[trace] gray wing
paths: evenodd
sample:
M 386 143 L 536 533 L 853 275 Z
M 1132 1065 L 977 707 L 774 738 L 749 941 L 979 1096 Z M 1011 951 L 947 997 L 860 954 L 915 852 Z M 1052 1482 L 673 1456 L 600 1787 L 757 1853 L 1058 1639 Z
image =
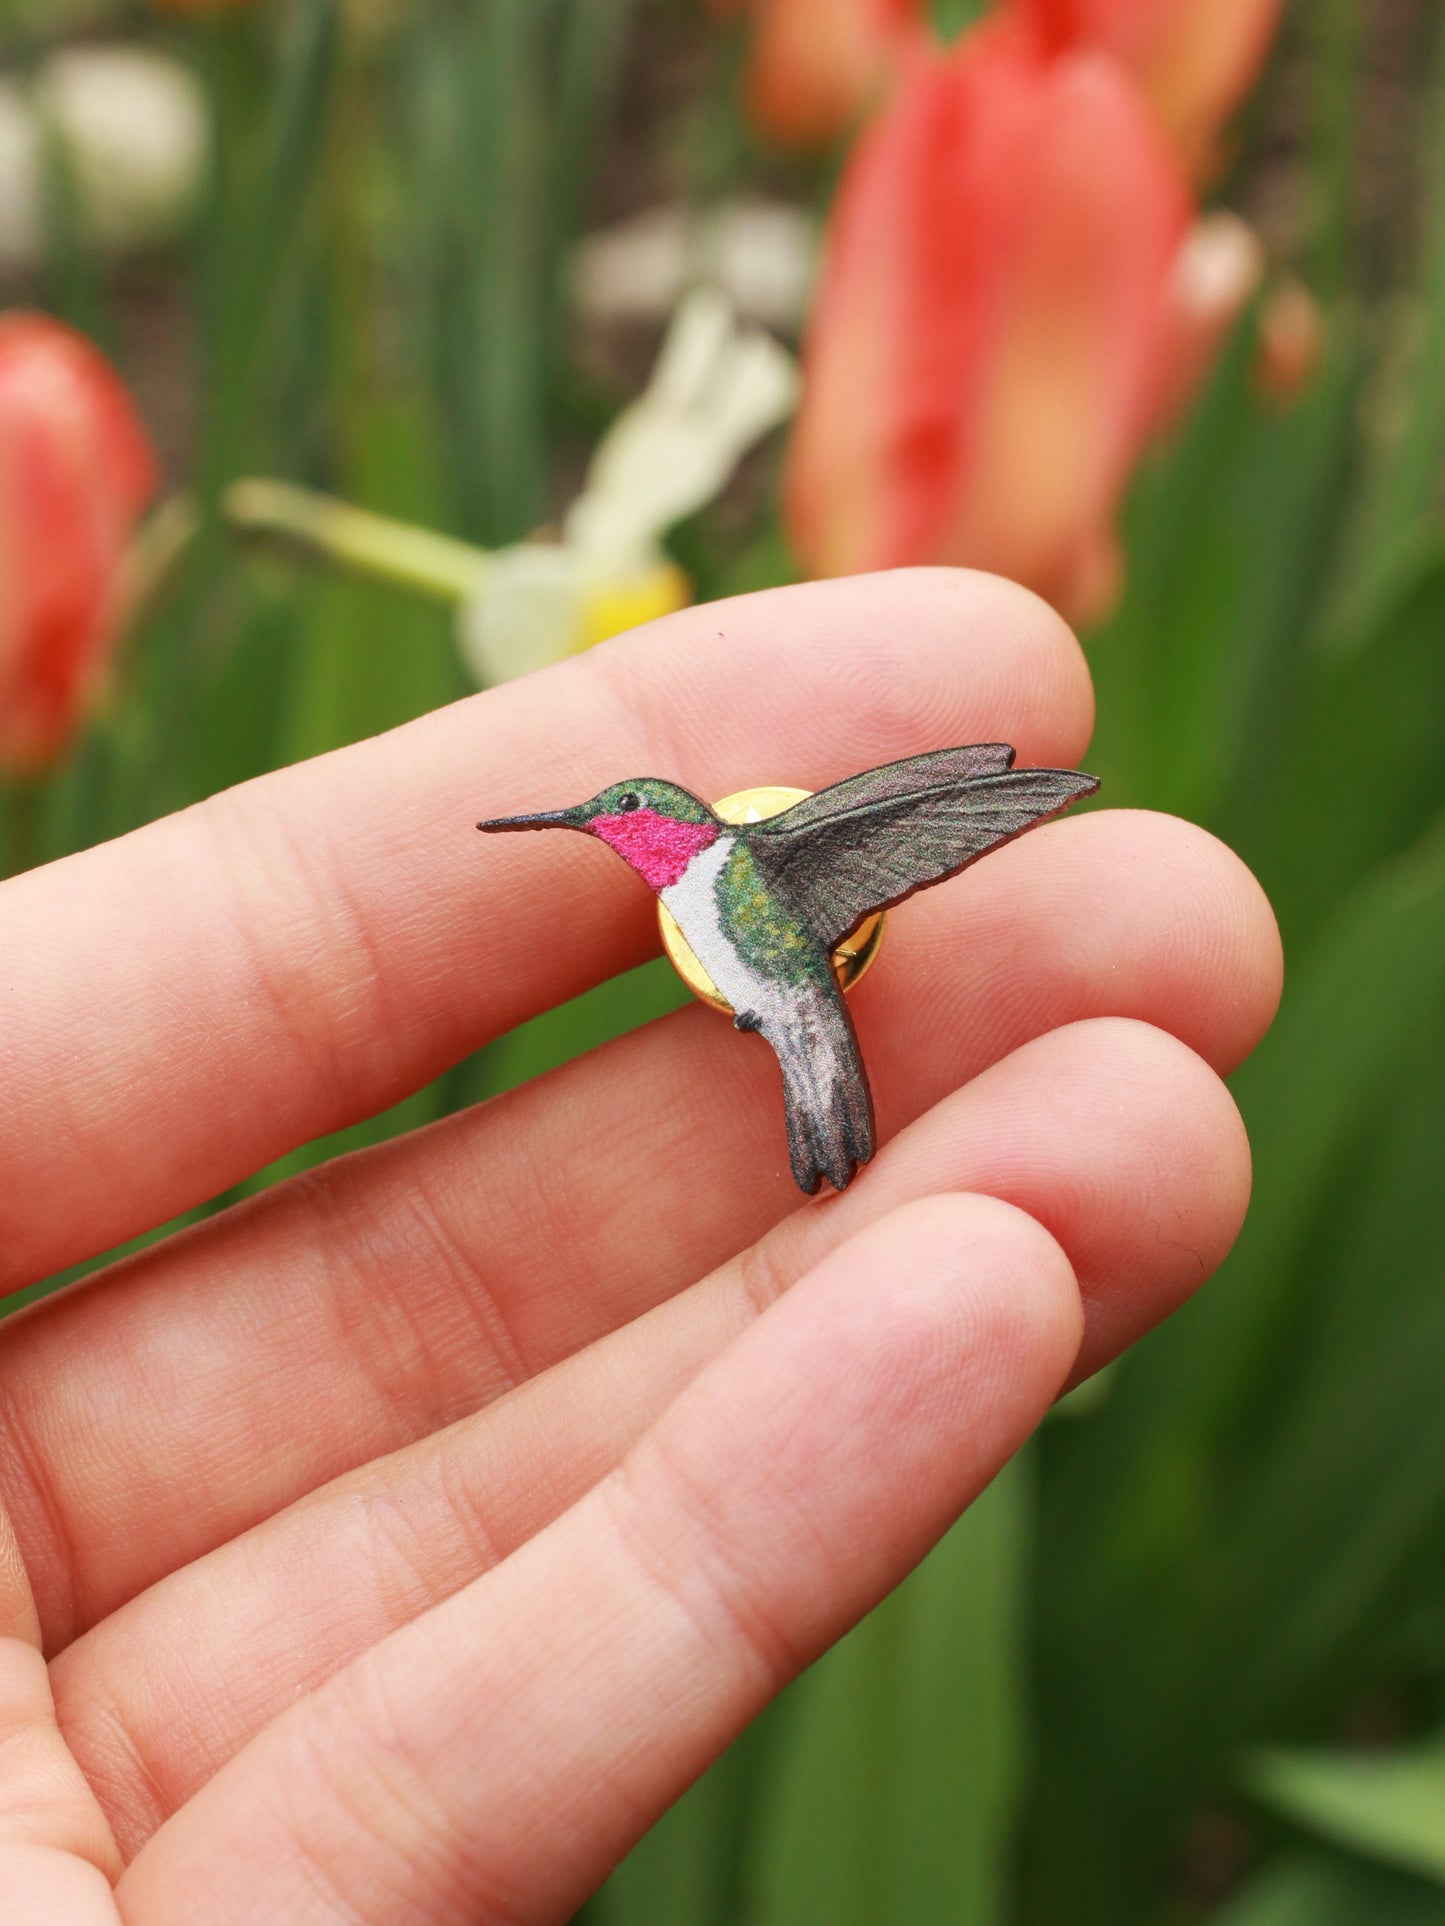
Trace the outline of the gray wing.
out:
M 793 830 L 832 820 L 849 808 L 923 793 L 947 785 L 1009 770 L 1017 752 L 1007 743 L 988 743 L 931 752 L 884 765 L 825 788 L 768 821 L 770 828 Z
M 961 870 L 981 856 L 1098 789 L 1097 779 L 1075 771 L 998 769 L 905 787 L 899 773 L 911 765 L 900 764 L 852 779 L 748 830 L 750 847 L 769 882 L 781 889 L 805 923 L 831 948 L 849 934 L 863 918 Z M 914 769 L 939 758 L 913 758 Z M 818 810 L 830 797 L 836 800 L 832 809 Z M 874 775 L 886 779 L 875 788 L 870 781 Z M 942 751 L 944 757 L 971 753 Z

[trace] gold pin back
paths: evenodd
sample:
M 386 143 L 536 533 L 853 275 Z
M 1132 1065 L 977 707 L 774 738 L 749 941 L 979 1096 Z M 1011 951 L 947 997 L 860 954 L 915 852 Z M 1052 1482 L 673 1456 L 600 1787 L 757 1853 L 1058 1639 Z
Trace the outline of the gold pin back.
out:
M 722 1012 L 732 1015 L 732 1005 L 722 996 L 688 944 L 671 913 L 658 900 L 658 919 L 666 955 L 684 982 L 699 999 Z M 803 789 L 780 786 L 761 786 L 738 792 L 711 805 L 722 821 L 738 824 L 759 821 L 781 813 L 813 793 Z M 885 912 L 874 912 L 831 954 L 837 982 L 845 992 L 851 989 L 871 965 L 881 944 L 886 920 Z

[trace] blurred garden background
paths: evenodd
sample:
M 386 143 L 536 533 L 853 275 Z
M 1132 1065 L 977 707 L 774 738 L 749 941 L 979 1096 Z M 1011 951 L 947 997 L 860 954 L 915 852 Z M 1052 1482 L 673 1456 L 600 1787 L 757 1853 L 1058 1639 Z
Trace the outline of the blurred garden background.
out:
M 0 0 L 0 875 L 87 845 L 259 772 L 361 738 L 679 604 L 814 574 L 937 560 L 997 568 L 1044 593 L 1082 628 L 1099 692 L 1095 769 L 1109 801 L 1179 812 L 1224 836 L 1259 873 L 1284 926 L 1289 986 L 1276 1030 L 1234 1082 L 1256 1152 L 1256 1203 L 1234 1258 L 1196 1303 L 1063 1409 L 907 1585 L 786 1695 L 645 1841 L 586 1910 L 588 1926 L 1414 1926 L 1445 1921 L 1445 178 L 1445 12 L 1421 0 L 993 0 L 573 0 Z M 387 1115 L 285 1161 L 288 1171 L 483 1098 L 674 1005 L 684 993 L 659 962 L 503 1040 Z

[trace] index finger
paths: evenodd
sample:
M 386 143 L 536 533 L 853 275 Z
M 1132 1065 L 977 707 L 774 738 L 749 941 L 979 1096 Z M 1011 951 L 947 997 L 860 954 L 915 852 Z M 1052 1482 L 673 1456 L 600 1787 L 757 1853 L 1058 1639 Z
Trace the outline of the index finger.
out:
M 657 947 L 649 894 L 579 838 L 477 839 L 477 818 L 572 802 L 625 775 L 665 774 L 708 796 L 766 781 L 814 788 L 874 763 L 967 740 L 1010 739 L 1025 762 L 1071 762 L 1084 750 L 1093 717 L 1088 674 L 1072 635 L 1042 602 L 1000 580 L 952 571 L 921 571 L 783 589 L 689 610 L 544 673 L 449 708 L 369 742 L 253 782 L 112 843 L 0 887 L 1 1082 L 8 1099 L 0 1134 L 0 1291 L 10 1290 L 166 1220 L 298 1145 L 383 1109 L 514 1024 L 643 959 Z

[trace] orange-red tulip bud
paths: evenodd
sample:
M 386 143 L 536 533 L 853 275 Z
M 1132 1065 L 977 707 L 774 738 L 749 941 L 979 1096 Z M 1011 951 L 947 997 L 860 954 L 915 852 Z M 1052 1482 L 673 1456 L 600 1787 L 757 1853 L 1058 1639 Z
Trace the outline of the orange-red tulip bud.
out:
M 890 107 L 863 136 L 841 183 L 805 351 L 803 401 L 789 457 L 786 502 L 790 533 L 804 564 L 820 575 L 930 562 L 981 567 L 1026 583 L 1081 620 L 1100 613 L 1121 576 L 1111 527 L 1121 492 L 1145 444 L 1192 389 L 1258 273 L 1251 248 L 1233 231 L 1196 237 L 1192 197 L 1180 166 L 1124 69 L 1096 53 L 1045 58 L 1010 21 L 988 24 L 945 53 L 914 60 Z
M 1326 323 L 1318 303 L 1308 287 L 1295 277 L 1284 277 L 1263 301 L 1254 370 L 1257 387 L 1267 400 L 1285 408 L 1298 401 L 1318 375 L 1326 357 L 1328 346 Z
M 121 566 L 136 523 L 158 485 L 156 458 L 129 395 L 109 364 L 85 339 L 42 315 L 14 313 L 0 317 L 0 766 L 16 774 L 38 771 L 61 755 L 102 681 L 118 623 Z
M 849 130 L 886 89 L 907 48 L 924 37 L 924 0 L 714 0 L 714 11 L 722 15 L 745 10 L 751 22 L 745 91 L 750 119 L 769 138 L 785 145 L 804 146 L 828 143 Z
M 1257 77 L 1279 24 L 1283 0 L 1008 0 L 1018 15 L 1038 32 L 1047 53 L 1092 48 L 1111 53 L 1129 67 L 1187 163 L 1196 174 L 1207 173 L 1215 160 L 1219 130 Z

